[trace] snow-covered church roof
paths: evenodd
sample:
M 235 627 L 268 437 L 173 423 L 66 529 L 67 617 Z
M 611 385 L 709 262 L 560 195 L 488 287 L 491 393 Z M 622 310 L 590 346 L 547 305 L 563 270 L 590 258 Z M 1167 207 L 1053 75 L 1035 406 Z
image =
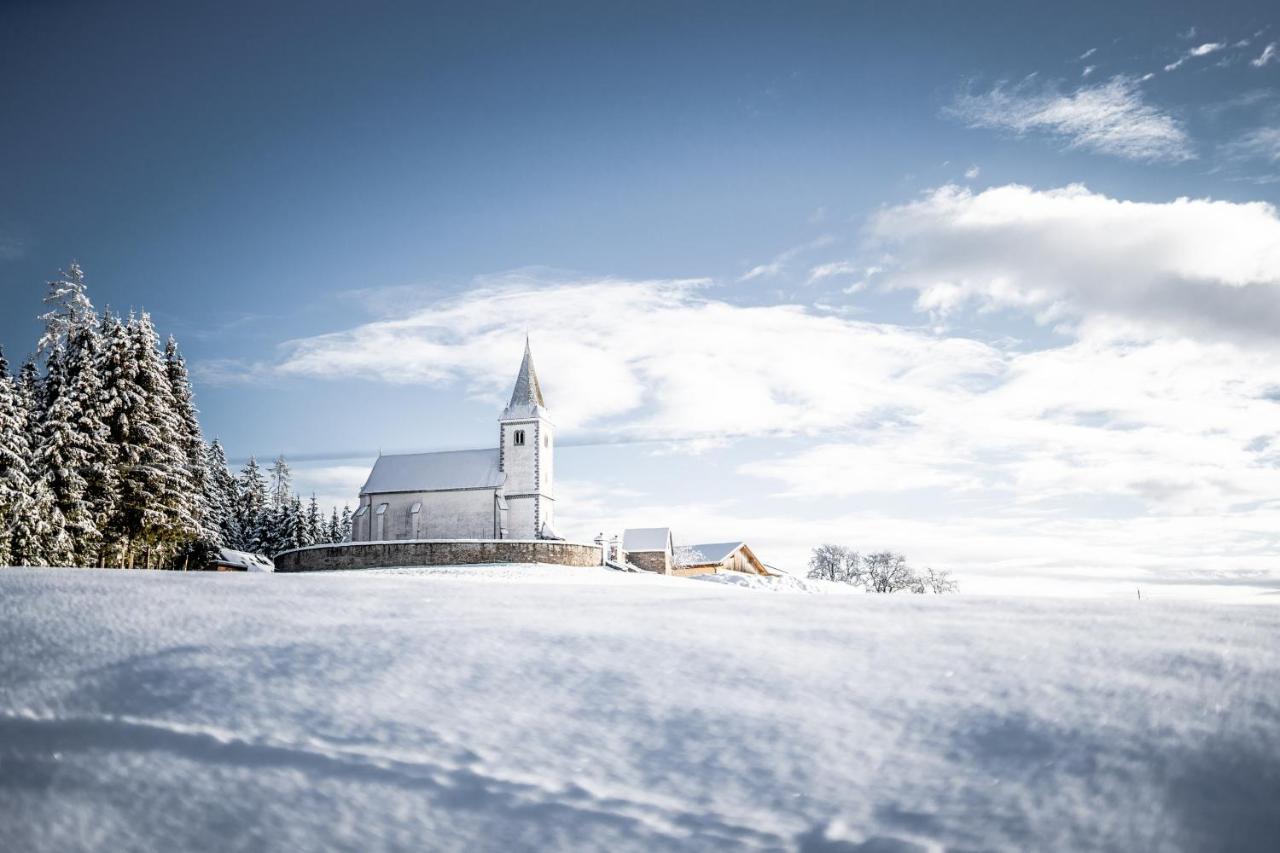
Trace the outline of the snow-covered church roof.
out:
M 532 359 L 529 342 L 526 337 L 526 346 L 522 362 L 509 404 L 503 412 L 502 419 L 506 420 L 538 416 L 540 410 L 546 407 Z
M 398 492 L 441 491 L 476 488 L 495 488 L 504 485 L 506 475 L 499 470 L 499 451 L 494 449 L 383 455 L 379 456 L 360 494 Z

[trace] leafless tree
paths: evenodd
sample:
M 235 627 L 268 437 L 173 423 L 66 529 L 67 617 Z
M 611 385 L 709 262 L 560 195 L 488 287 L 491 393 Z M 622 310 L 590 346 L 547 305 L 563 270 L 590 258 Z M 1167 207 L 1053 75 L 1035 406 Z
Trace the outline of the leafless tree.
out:
M 950 572 L 943 570 L 936 570 L 927 566 L 923 574 L 916 574 L 917 584 L 912 591 L 922 594 L 926 593 L 941 594 L 958 592 L 958 584 L 950 576 Z
M 855 551 L 844 546 L 829 544 L 824 544 L 813 549 L 809 563 L 808 578 L 860 585 L 862 567 L 860 555 Z
M 882 593 L 890 593 L 911 589 L 917 581 L 916 575 L 909 567 L 903 555 L 885 551 L 868 555 L 862 560 L 863 584 L 869 592 Z

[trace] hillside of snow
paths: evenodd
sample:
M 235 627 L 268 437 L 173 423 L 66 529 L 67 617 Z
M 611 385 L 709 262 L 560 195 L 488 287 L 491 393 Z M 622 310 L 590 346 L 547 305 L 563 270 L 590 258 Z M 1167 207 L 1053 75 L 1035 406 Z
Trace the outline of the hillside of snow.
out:
M 478 850 L 772 850 L 797 851 L 1038 850 L 1271 851 L 1280 842 L 1280 608 L 1171 602 L 800 594 L 590 569 L 506 567 L 304 575 L 191 574 L 61 569 L 0 569 L 0 851 Z

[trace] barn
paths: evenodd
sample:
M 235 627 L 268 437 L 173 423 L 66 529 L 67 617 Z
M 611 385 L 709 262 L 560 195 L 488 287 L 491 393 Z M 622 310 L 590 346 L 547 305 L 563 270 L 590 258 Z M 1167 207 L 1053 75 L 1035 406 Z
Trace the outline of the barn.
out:
M 690 576 L 730 571 L 752 574 L 767 575 L 772 574 L 743 541 L 735 542 L 709 543 L 681 547 L 675 550 L 672 574 L 683 576 Z

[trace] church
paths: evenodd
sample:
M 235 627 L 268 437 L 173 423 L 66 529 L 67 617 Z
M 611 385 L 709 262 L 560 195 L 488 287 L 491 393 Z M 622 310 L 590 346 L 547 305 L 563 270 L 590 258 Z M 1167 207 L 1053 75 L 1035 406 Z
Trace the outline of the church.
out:
M 528 340 L 509 404 L 498 419 L 498 447 L 491 449 L 380 455 L 362 489 L 352 524 L 352 542 L 433 539 L 562 539 L 554 531 L 554 433 L 535 370 Z

